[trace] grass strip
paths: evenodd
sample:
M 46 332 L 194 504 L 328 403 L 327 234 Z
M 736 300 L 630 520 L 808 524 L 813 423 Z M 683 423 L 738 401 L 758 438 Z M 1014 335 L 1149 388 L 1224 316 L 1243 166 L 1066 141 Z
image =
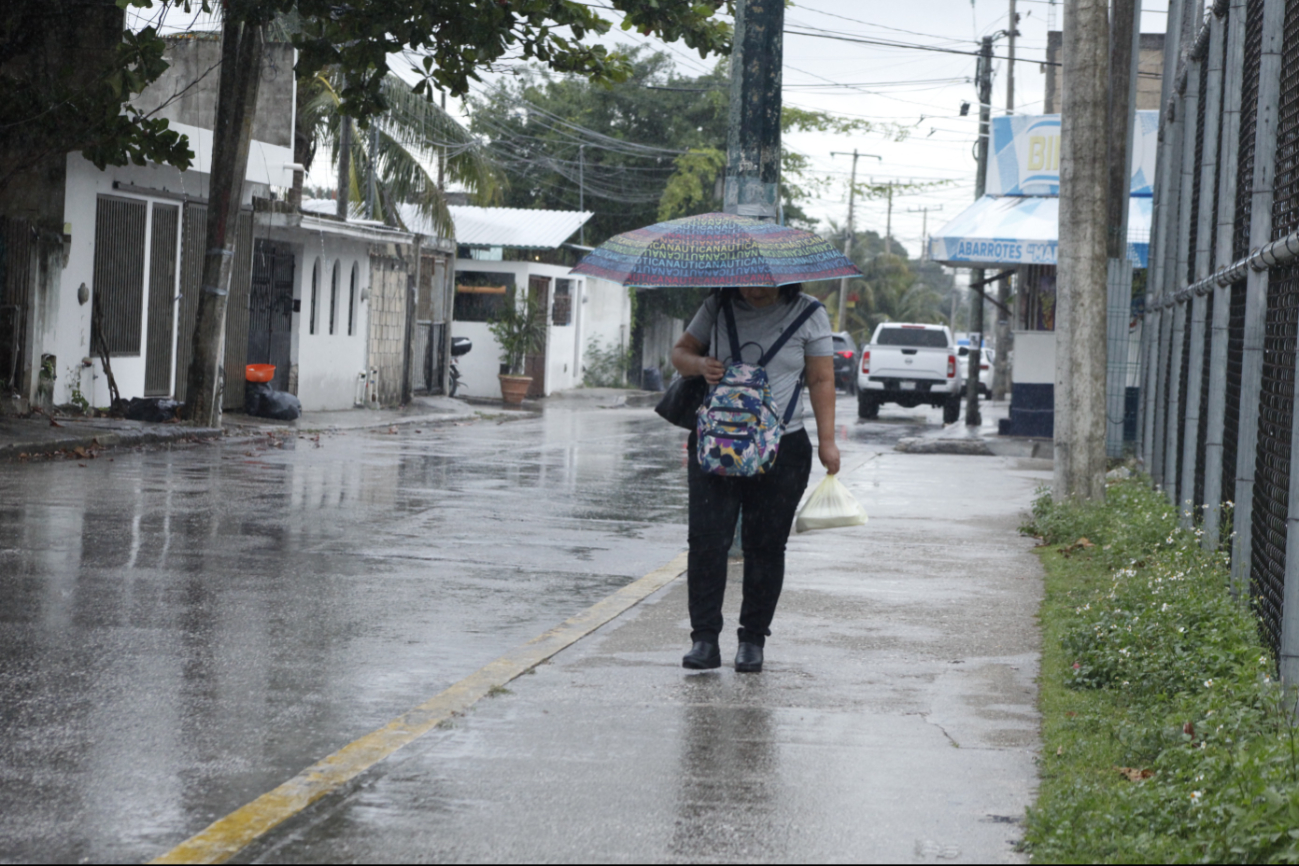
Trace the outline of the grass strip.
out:
M 1227 554 L 1203 548 L 1200 531 L 1179 529 L 1176 511 L 1142 478 L 1111 484 L 1105 504 L 1053 504 L 1048 493 L 1040 494 L 1025 532 L 1040 537 L 1047 584 L 1041 617 L 1044 637 L 1040 698 L 1044 745 L 1038 801 L 1029 812 L 1025 846 L 1035 862 L 1299 862 L 1299 751 L 1293 701 L 1275 681 L 1275 662 L 1260 639 L 1258 619 L 1230 594 Z

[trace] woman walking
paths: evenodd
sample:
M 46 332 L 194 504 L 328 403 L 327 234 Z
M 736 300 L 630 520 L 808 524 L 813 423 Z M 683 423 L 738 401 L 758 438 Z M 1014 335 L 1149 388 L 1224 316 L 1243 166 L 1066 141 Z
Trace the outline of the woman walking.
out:
M 835 402 L 832 337 L 825 308 L 794 284 L 781 287 L 749 287 L 721 290 L 706 301 L 672 351 L 672 364 L 684 376 L 702 375 L 711 386 L 720 383 L 730 364 L 763 362 L 777 414 L 786 420 L 775 463 L 761 474 L 748 476 L 713 474 L 700 466 L 697 431 L 690 434 L 688 467 L 689 515 L 688 593 L 693 646 L 683 659 L 683 667 L 700 670 L 721 666 L 719 636 L 723 626 L 722 605 L 727 576 L 727 557 L 739 515 L 743 513 L 742 542 L 744 557 L 743 599 L 739 620 L 739 645 L 735 661 L 736 672 L 758 672 L 762 669 L 764 649 L 783 583 L 786 545 L 798 504 L 807 485 L 812 462 L 812 445 L 802 422 L 803 391 L 808 394 L 817 422 L 819 460 L 831 475 L 839 471 L 840 456 L 834 437 Z M 730 346 L 727 306 L 732 317 L 740 348 Z

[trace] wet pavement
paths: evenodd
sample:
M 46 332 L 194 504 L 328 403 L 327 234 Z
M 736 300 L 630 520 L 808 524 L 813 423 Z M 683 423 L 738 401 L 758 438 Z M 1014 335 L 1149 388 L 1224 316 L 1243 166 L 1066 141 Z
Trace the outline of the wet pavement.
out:
M 324 756 L 671 558 L 684 546 L 684 435 L 645 410 L 559 400 L 541 414 L 519 413 L 422 429 L 267 435 L 253 440 L 111 455 L 86 463 L 0 464 L 0 861 L 147 860 Z M 666 848 L 659 831 L 631 832 L 623 805 L 673 786 L 700 785 L 724 798 L 743 795 L 684 768 L 698 763 L 678 748 L 720 751 L 701 766 L 784 736 L 786 714 L 814 708 L 781 692 L 856 706 L 863 700 L 776 663 L 756 686 L 716 677 L 717 690 L 677 669 L 682 606 L 680 582 L 525 679 L 539 700 L 491 699 L 459 729 L 437 733 L 372 771 L 350 794 L 329 801 L 265 844 L 271 859 L 556 859 L 749 857 L 738 850 Z M 854 424 L 851 400 L 840 398 L 845 474 L 859 471 L 900 437 L 920 435 L 938 423 L 928 409 L 885 411 L 878 422 Z M 924 490 L 948 488 L 950 476 L 885 483 L 922 520 L 935 520 Z M 742 789 L 799 790 L 798 778 L 770 777 L 763 760 L 746 766 Z M 853 582 L 856 565 L 812 549 L 824 561 L 814 582 Z M 692 745 L 690 715 L 722 713 L 721 733 Z M 803 670 L 843 669 L 842 648 L 831 641 Z M 1001 535 L 1028 482 L 1014 482 L 997 509 Z M 626 624 L 653 623 L 651 633 L 622 632 L 642 649 L 618 650 L 610 643 Z M 573 724 L 546 727 L 545 689 Z M 366 807 L 353 798 L 396 782 L 407 786 Z M 619 724 L 642 702 L 651 738 L 637 741 L 646 724 Z M 594 672 L 585 684 L 567 679 L 585 660 Z M 518 819 L 503 832 L 491 829 L 501 809 Z M 995 460 L 888 455 L 889 461 Z M 1019 596 L 1019 607 L 1035 604 L 1035 588 Z M 769 699 L 737 688 L 770 688 Z M 790 628 L 803 615 L 789 602 Z M 864 497 L 877 528 L 880 510 Z
M 737 674 L 729 667 L 734 632 L 723 634 L 723 670 L 692 674 L 678 665 L 688 641 L 684 580 L 674 582 L 629 612 L 475 706 L 465 717 L 409 746 L 243 853 L 254 862 L 1018 862 L 1019 823 L 1033 794 L 1038 740 L 1035 679 L 1039 641 L 1035 620 L 1041 589 L 1039 565 L 1015 529 L 1036 485 L 1050 476 L 1041 460 L 887 453 L 878 447 L 913 423 L 887 417 L 876 424 L 846 424 L 843 479 L 872 516 L 862 529 L 810 534 L 791 539 L 789 573 L 762 674 Z M 733 626 L 738 606 L 738 567 L 733 569 L 727 616 Z

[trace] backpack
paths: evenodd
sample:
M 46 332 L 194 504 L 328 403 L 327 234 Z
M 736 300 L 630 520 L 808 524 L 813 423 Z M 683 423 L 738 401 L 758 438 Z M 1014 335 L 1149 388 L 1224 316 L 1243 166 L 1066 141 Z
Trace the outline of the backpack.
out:
M 781 435 L 799 402 L 803 383 L 801 374 L 783 417 L 777 413 L 765 368 L 785 344 L 823 304 L 811 302 L 773 343 L 755 365 L 743 363 L 740 354 L 741 346 L 730 299 L 724 296 L 720 305 L 726 320 L 732 361 L 719 383 L 711 387 L 697 414 L 697 457 L 702 471 L 723 476 L 753 477 L 763 474 L 775 463 Z

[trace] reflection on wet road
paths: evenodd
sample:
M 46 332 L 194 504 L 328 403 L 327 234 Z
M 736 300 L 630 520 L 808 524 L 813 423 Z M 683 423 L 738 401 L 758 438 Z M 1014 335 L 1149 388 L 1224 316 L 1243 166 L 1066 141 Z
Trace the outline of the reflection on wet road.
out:
M 502 423 L 489 420 L 424 432 L 348 434 L 110 455 L 87 463 L 0 464 L 0 860 L 146 860 L 341 746 L 664 562 L 685 545 L 684 434 L 644 410 L 602 410 L 580 405 Z M 917 414 L 858 425 L 849 400 L 840 399 L 841 436 L 883 448 L 927 422 Z

